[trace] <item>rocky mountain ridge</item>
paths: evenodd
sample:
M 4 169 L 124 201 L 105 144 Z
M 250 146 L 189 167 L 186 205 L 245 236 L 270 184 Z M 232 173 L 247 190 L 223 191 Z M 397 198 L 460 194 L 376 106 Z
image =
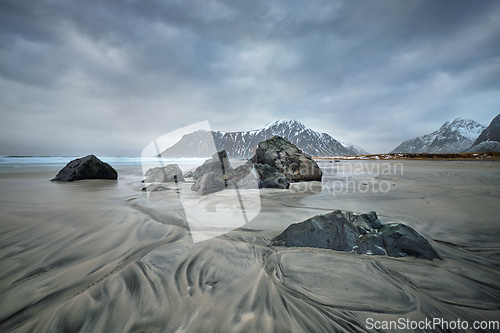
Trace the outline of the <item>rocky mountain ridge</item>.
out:
M 301 123 L 295 120 L 278 120 L 255 130 L 235 132 L 212 131 L 200 130 L 184 135 L 181 140 L 161 153 L 161 157 L 208 157 L 213 154 L 212 137 L 217 151 L 225 150 L 229 157 L 250 158 L 254 153 L 259 143 L 268 139 L 276 135 L 286 138 L 304 152 L 314 157 L 335 156 L 347 156 L 368 154 L 367 152 L 356 146 L 343 143 L 338 141 L 326 133 L 320 133 L 308 128 Z
M 440 129 L 429 134 L 417 137 L 403 142 L 389 153 L 459 153 L 464 151 L 470 147 L 485 128 L 484 126 L 470 119 L 457 118 L 452 122 L 447 122 L 442 125 Z

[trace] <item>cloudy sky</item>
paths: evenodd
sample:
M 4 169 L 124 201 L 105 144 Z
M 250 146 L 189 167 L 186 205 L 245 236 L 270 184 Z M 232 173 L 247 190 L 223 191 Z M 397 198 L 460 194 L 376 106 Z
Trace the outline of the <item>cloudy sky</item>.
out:
M 418 0 L 413 1 L 231 0 L 220 1 L 204 0 L 85 0 L 0 0 L 0 154 L 75 155 L 89 154 L 139 156 L 142 149 L 154 139 L 178 128 L 207 119 L 214 130 L 235 131 L 256 128 L 277 119 L 296 119 L 315 130 L 328 133 L 338 140 L 353 143 L 372 153 L 387 152 L 404 140 L 436 130 L 445 122 L 460 117 L 471 118 L 486 126 L 500 110 L 500 1 Z

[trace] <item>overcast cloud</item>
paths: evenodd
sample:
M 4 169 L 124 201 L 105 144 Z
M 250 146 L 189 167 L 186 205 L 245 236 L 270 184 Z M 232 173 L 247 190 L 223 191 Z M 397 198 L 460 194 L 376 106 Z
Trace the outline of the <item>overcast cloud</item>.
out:
M 338 140 L 353 143 L 372 153 L 387 152 L 404 140 L 434 131 L 445 122 L 459 117 L 470 118 L 486 125 L 500 112 L 500 1 L 354 1 L 184 0 L 98 1 L 40 0 L 34 1 L 0 0 L 0 154 L 73 155 L 93 154 L 139 156 L 141 149 L 154 139 L 178 128 L 208 119 L 213 129 L 229 131 L 254 129 L 277 119 L 296 119 L 315 130 L 328 133 Z

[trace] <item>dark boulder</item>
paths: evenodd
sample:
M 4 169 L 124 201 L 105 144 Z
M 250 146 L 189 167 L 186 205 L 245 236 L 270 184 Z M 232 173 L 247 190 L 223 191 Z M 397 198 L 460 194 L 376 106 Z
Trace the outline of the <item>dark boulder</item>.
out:
M 316 247 L 349 252 L 356 252 L 361 254 L 388 255 L 394 257 L 411 256 L 431 260 L 435 258 L 440 258 L 438 254 L 427 240 L 416 231 L 410 227 L 400 223 L 384 224 L 379 220 L 375 212 L 360 215 L 349 212 L 343 212 L 339 210 L 327 214 L 315 216 L 300 223 L 292 224 L 272 240 L 271 244 L 278 246 Z
M 224 170 L 224 174 L 214 172 L 206 173 L 195 181 L 191 188 L 193 191 L 197 191 L 202 194 L 213 193 L 213 192 L 223 190 L 224 188 L 233 189 L 237 188 L 240 189 L 259 189 L 259 180 L 257 174 L 254 170 L 253 162 L 248 162 L 242 165 L 241 165 L 234 169 L 229 166 L 229 168 Z
M 211 193 L 217 192 L 218 191 L 222 191 L 225 187 L 223 179 L 218 175 L 213 172 L 209 172 L 211 173 L 206 173 L 196 180 L 196 182 L 191 186 L 191 190 L 196 191 L 201 194 L 204 195 Z
M 370 212 L 359 215 L 372 229 L 378 229 L 382 226 L 382 222 L 379 220 L 377 215 L 376 212 L 372 211 Z
M 230 169 L 225 175 L 225 178 L 220 177 L 225 180 L 225 186 L 228 188 L 235 188 L 236 184 L 240 188 L 280 188 L 284 189 L 289 188 L 290 183 L 284 174 L 280 172 L 277 169 L 265 164 L 255 164 L 248 160 L 245 164 L 241 165 L 234 169 Z
M 255 154 L 251 160 L 253 163 L 260 164 L 265 164 L 273 167 L 277 169 L 286 176 L 287 179 L 292 182 L 305 181 L 312 181 L 314 180 L 321 181 L 322 172 L 318 165 L 311 157 L 303 152 L 288 140 L 279 136 L 275 136 L 259 143 Z
M 400 223 L 384 224 L 379 230 L 379 232 L 382 236 L 384 243 L 385 249 L 388 255 L 394 257 L 398 257 L 411 256 L 431 260 L 434 258 L 439 258 L 438 254 L 427 240 L 411 227 Z
M 167 182 L 184 181 L 183 174 L 182 176 L 182 171 L 177 164 L 171 164 L 161 167 L 151 168 L 146 171 L 145 175 L 147 178 L 143 181 L 146 183 L 160 183 Z
M 351 223 L 341 211 L 336 211 L 322 215 L 317 215 L 300 223 L 296 223 L 291 225 L 282 233 L 273 239 L 273 245 L 283 246 L 314 247 L 344 251 L 352 251 L 357 245 L 357 240 L 360 234 L 356 227 Z
M 214 154 L 211 158 L 207 160 L 193 172 L 193 179 L 196 180 L 202 177 L 204 174 L 212 172 L 217 175 L 221 175 L 229 172 L 232 168 L 225 150 L 223 150 Z
M 59 172 L 51 181 L 57 181 L 68 182 L 87 179 L 107 179 L 116 180 L 118 177 L 118 173 L 112 166 L 107 163 L 103 162 L 94 155 L 89 155 L 85 157 L 76 159 L 70 162 L 62 169 Z
M 232 189 L 236 188 L 243 189 L 274 188 L 289 188 L 290 183 L 284 174 L 277 169 L 271 166 L 263 164 L 255 164 L 251 161 L 248 161 L 244 164 L 233 169 L 229 163 L 225 150 L 213 155 L 211 159 L 205 161 L 203 165 L 197 168 L 193 174 L 193 177 L 196 181 L 191 190 L 198 191 L 202 186 L 200 181 L 204 174 L 213 173 L 217 179 L 216 185 L 212 188 L 221 190 L 225 188 Z M 209 181 L 215 183 L 215 178 L 210 178 L 204 179 L 203 182 Z M 223 187 L 218 186 L 222 183 Z M 213 186 L 208 186 L 210 189 Z
M 289 181 L 285 175 L 277 169 L 269 165 L 263 164 L 255 164 L 254 166 L 259 176 L 259 188 L 275 188 L 288 189 L 290 185 Z
M 378 233 L 367 233 L 359 237 L 358 243 L 358 247 L 356 250 L 357 253 L 364 254 L 382 255 L 386 255 L 387 253 L 385 249 L 384 241 L 382 235 Z

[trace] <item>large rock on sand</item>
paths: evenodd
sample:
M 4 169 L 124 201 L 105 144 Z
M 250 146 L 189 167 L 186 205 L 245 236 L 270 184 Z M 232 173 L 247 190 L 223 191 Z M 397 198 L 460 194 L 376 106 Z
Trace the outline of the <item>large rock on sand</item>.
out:
M 388 255 L 394 257 L 411 256 L 431 260 L 440 257 L 428 241 L 416 231 L 410 227 L 400 223 L 384 224 L 379 220 L 375 212 L 360 215 L 338 210 L 327 214 L 315 216 L 300 223 L 292 224 L 279 235 L 272 240 L 272 245 L 292 247 L 313 247 L 330 249 L 340 251 L 355 252 L 363 254 Z
M 88 155 L 88 156 L 71 161 L 62 169 L 59 172 L 51 181 L 58 181 L 67 182 L 88 179 L 107 179 L 116 180 L 118 177 L 118 173 L 112 166 L 107 163 L 103 162 L 94 155 Z
M 292 182 L 305 181 L 312 181 L 314 180 L 321 181 L 322 172 L 318 165 L 311 157 L 303 152 L 288 140 L 279 136 L 274 136 L 267 140 L 260 142 L 256 150 L 256 154 L 252 157 L 251 161 L 260 164 L 266 164 L 277 169 L 286 176 L 288 180 Z
M 258 178 L 253 171 L 253 164 L 248 162 L 236 168 L 227 170 L 224 175 L 211 172 L 205 174 L 196 180 L 191 189 L 200 193 L 201 194 L 207 194 L 219 191 L 221 191 L 226 188 L 231 189 L 237 188 L 242 189 L 259 189 L 259 183 Z
M 228 171 L 223 179 L 227 188 L 233 188 L 237 185 L 240 188 L 280 188 L 284 189 L 289 188 L 290 183 L 284 174 L 275 168 L 264 164 L 255 164 L 248 160 L 246 163 Z
M 227 155 L 225 149 L 214 154 L 211 159 L 207 160 L 193 172 L 193 179 L 196 180 L 202 177 L 204 174 L 212 172 L 217 175 L 221 175 L 228 172 L 232 169 Z
M 288 189 L 290 185 L 290 182 L 284 174 L 277 169 L 269 165 L 265 164 L 255 164 L 254 166 L 259 176 L 259 188 L 275 188 Z
M 214 173 L 215 172 L 209 172 L 211 173 L 206 173 L 201 176 L 201 178 L 197 179 L 195 183 L 191 186 L 191 190 L 196 191 L 201 194 L 204 195 L 215 192 L 223 190 L 225 187 L 224 182 L 221 176 Z
M 165 182 L 184 181 L 183 174 L 182 176 L 182 171 L 177 164 L 171 164 L 161 167 L 151 168 L 146 171 L 145 175 L 147 178 L 143 181 L 146 183 L 152 183 L 156 182 L 161 183 Z
M 230 164 L 227 155 L 225 151 L 221 151 L 213 155 L 211 159 L 207 160 L 199 167 L 194 171 L 193 176 L 196 182 L 192 185 L 191 189 L 202 194 L 207 194 L 222 190 L 226 188 L 232 189 L 236 188 L 245 189 L 270 188 L 289 188 L 290 183 L 286 176 L 276 168 L 266 164 L 255 164 L 251 161 L 248 161 L 244 164 L 233 169 Z M 206 174 L 214 174 L 204 178 Z
M 401 223 L 384 224 L 378 231 L 382 236 L 385 249 L 388 255 L 394 257 L 412 256 L 418 258 L 428 259 L 439 258 L 438 254 L 432 247 L 429 242 L 414 229 Z
M 243 189 L 274 188 L 289 188 L 290 183 L 284 174 L 280 172 L 275 168 L 268 165 L 260 164 L 255 164 L 249 161 L 248 162 L 233 169 L 232 168 L 228 170 L 224 174 L 208 173 L 197 179 L 191 188 L 193 191 L 197 191 L 202 194 L 207 194 L 222 190 L 225 188 L 232 189 L 236 188 Z
M 237 187 L 241 189 L 258 189 L 258 178 L 254 171 L 253 163 L 246 161 L 248 162 L 233 169 L 230 169 L 225 173 L 224 178 L 221 174 L 219 177 L 224 183 L 226 188 L 232 189 Z

